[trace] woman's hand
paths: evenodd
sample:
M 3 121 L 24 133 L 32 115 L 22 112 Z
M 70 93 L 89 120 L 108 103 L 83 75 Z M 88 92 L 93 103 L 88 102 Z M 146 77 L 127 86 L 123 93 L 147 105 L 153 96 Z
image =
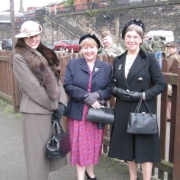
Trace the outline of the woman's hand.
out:
M 142 98 L 143 94 L 142 92 L 138 92 L 130 91 L 129 94 L 130 98 L 130 102 L 134 102 L 138 101 Z
M 100 97 L 99 93 L 95 92 L 91 93 L 90 93 L 86 95 L 85 96 L 84 103 L 88 105 L 88 106 L 92 106 Z
M 96 101 L 91 105 L 94 109 L 98 109 L 101 108 L 102 105 L 97 101 Z
M 58 121 L 56 122 L 60 123 L 60 120 L 64 113 L 65 109 L 66 108 L 64 104 L 60 103 L 59 102 L 58 109 L 54 110 L 54 112 L 52 118 L 52 122 L 54 121 Z

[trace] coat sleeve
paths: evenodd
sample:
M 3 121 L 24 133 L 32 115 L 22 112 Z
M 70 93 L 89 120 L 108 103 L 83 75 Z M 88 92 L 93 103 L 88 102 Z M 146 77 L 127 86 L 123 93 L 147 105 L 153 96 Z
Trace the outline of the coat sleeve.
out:
M 51 100 L 48 95 L 44 87 L 39 83 L 38 79 L 37 79 L 29 68 L 26 62 L 23 58 L 23 57 L 19 55 L 15 55 L 13 63 L 13 68 L 14 74 L 20 86 L 25 92 L 29 97 L 31 99 L 38 104 L 45 108 L 49 110 L 53 110 L 57 108 L 58 104 L 58 99 L 56 100 Z
M 111 88 L 112 78 L 112 67 L 109 63 L 106 67 L 105 71 L 106 75 L 105 78 L 109 79 L 108 80 L 105 88 L 103 89 L 101 89 L 97 91 L 100 95 L 100 100 L 109 100 L 112 96 Z
M 78 101 L 83 101 L 83 99 L 84 95 L 88 94 L 87 90 L 81 89 L 83 88 L 78 87 L 73 84 L 73 77 L 72 68 L 73 68 L 75 67 L 71 66 L 71 61 L 69 61 L 66 67 L 66 69 L 64 77 L 64 88 L 69 97 L 71 97 L 73 100 Z M 83 77 L 78 77 L 81 78 Z
M 149 100 L 153 98 L 164 91 L 165 91 L 165 90 L 167 86 L 167 85 L 165 81 L 164 75 L 162 73 L 159 65 L 153 54 L 151 54 L 150 57 L 150 62 L 149 73 L 150 71 L 152 85 L 151 88 L 145 91 L 147 101 L 148 100 Z
M 59 81 L 59 83 L 60 95 L 59 102 L 63 104 L 67 107 L 67 96 L 64 89 L 63 85 L 61 81 Z

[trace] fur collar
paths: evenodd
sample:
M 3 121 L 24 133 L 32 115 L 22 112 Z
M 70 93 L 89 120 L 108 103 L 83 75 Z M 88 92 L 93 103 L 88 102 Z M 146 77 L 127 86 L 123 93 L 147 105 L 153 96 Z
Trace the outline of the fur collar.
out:
M 52 100 L 58 99 L 59 97 L 59 89 L 58 82 L 60 75 L 60 69 L 59 62 L 56 55 L 53 51 L 49 49 L 41 43 L 37 49 L 33 49 L 28 46 L 25 44 L 23 39 L 18 39 L 18 40 L 15 47 L 16 53 L 20 54 L 23 57 L 27 63 L 30 69 L 36 77 L 40 83 L 40 84 L 44 86 L 49 96 Z

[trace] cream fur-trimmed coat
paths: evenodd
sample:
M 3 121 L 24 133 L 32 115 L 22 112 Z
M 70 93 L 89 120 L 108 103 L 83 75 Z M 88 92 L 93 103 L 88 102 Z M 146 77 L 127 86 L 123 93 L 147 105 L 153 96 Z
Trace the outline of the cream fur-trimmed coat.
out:
M 62 159 L 56 160 L 50 160 L 46 158 L 45 154 L 46 142 L 50 139 L 51 135 L 51 120 L 53 112 L 58 106 L 59 101 L 65 105 L 66 105 L 67 101 L 65 92 L 62 84 L 58 76 L 59 64 L 53 51 L 52 51 L 41 44 L 40 45 L 38 50 L 34 50 L 26 46 L 21 40 L 20 44 L 16 46 L 16 53 L 14 57 L 13 64 L 13 68 L 14 74 L 17 80 L 22 91 L 22 96 L 20 106 L 20 111 L 23 115 L 23 135 L 24 147 L 27 169 L 28 180 L 47 180 L 48 178 L 49 171 L 57 170 L 66 164 L 66 157 Z M 30 63 L 35 63 L 35 65 L 30 66 Z M 37 75 L 34 70 L 38 70 Z M 39 71 L 44 70 L 43 73 Z

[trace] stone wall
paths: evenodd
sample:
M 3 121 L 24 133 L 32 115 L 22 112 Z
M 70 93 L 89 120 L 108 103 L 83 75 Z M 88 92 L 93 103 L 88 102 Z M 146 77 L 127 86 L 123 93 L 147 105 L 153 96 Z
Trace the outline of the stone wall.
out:
M 65 14 L 57 15 L 57 19 L 59 16 L 73 25 L 84 30 L 84 32 L 91 32 L 93 31 L 99 35 L 100 35 L 103 30 L 110 30 L 113 35 L 115 40 L 117 43 L 122 41 L 121 36 L 122 29 L 125 23 L 134 18 L 140 19 L 145 23 L 146 31 L 147 32 L 151 30 L 172 30 L 174 33 L 175 39 L 180 39 L 180 25 L 179 21 L 180 13 L 180 3 L 174 3 L 170 4 L 164 3 L 157 4 L 157 3 L 146 5 L 122 6 L 117 7 L 91 11 L 80 12 Z M 58 32 L 56 35 L 56 39 L 61 39 L 78 38 L 68 32 L 59 25 Z M 46 28 L 46 27 L 50 28 L 50 26 L 45 23 L 42 25 Z
M 104 30 L 110 30 L 113 36 L 116 43 L 122 42 L 121 34 L 124 24 L 133 18 L 140 19 L 145 23 L 146 28 L 146 32 L 153 30 L 173 30 L 175 38 L 180 40 L 180 25 L 179 21 L 180 13 L 180 2 L 176 2 L 179 0 L 172 0 L 168 2 L 170 3 L 165 2 L 155 3 L 145 3 L 139 4 L 135 3 L 130 5 L 117 6 L 110 6 L 106 8 L 100 9 L 88 10 L 73 12 L 57 14 L 53 20 L 49 17 L 43 16 L 38 16 L 36 20 L 40 22 L 43 26 L 43 41 L 51 43 L 56 42 L 62 39 L 72 39 L 79 38 L 78 34 L 74 34 L 69 30 L 62 25 L 57 21 L 61 18 L 70 25 L 81 29 L 86 33 L 94 31 L 100 37 L 101 32 Z M 6 38 L 5 34 L 9 37 L 11 34 L 10 28 L 5 31 L 3 29 L 0 33 L 1 38 Z M 19 29 L 16 29 L 17 33 L 19 32 Z M 55 23 L 55 18 L 57 20 Z

